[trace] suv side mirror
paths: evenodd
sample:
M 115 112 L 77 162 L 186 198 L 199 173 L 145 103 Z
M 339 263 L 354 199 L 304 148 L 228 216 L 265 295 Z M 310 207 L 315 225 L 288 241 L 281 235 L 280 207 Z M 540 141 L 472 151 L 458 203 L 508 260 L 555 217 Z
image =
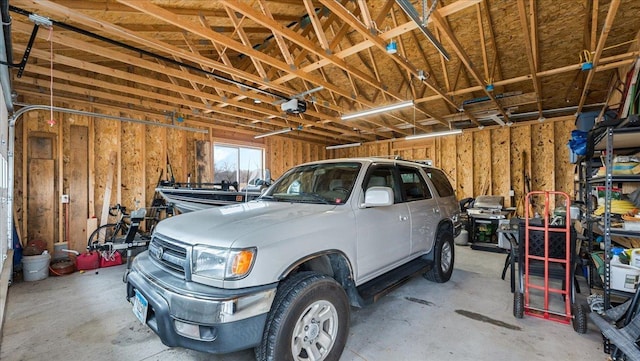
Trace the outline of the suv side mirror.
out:
M 363 208 L 373 207 L 388 206 L 394 204 L 394 196 L 392 188 L 379 186 L 374 186 L 366 190 L 365 195 L 365 199 L 364 203 L 359 207 Z

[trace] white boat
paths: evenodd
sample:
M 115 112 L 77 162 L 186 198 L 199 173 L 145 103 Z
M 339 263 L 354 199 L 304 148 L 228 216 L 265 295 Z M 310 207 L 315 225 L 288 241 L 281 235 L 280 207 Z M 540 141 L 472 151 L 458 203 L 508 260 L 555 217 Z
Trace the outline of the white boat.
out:
M 172 206 L 180 212 L 183 213 L 214 207 L 245 202 L 258 198 L 261 194 L 261 189 L 266 186 L 251 186 L 243 190 L 238 190 L 234 184 L 225 182 L 221 183 L 204 183 L 200 184 L 186 183 L 168 183 L 159 185 L 156 190 L 165 200 L 166 204 Z

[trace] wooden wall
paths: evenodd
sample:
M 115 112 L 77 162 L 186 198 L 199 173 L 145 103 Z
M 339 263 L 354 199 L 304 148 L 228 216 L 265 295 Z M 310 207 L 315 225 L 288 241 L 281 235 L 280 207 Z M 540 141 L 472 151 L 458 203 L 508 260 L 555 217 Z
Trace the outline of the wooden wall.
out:
M 159 179 L 169 179 L 166 165 L 169 160 L 176 182 L 186 182 L 188 175 L 211 177 L 213 166 L 203 161 L 203 144 L 225 143 L 265 148 L 265 165 L 275 180 L 292 166 L 306 162 L 330 158 L 398 155 L 407 159 L 430 159 L 450 177 L 459 199 L 486 194 L 504 195 L 506 206 L 517 206 L 520 214 L 523 208 L 522 201 L 525 191 L 525 173 L 530 174 L 532 190 L 560 190 L 573 194 L 573 165 L 569 163 L 567 144 L 573 124 L 573 117 L 535 122 L 509 127 L 490 127 L 477 131 L 466 131 L 461 135 L 410 141 L 401 140 L 369 142 L 354 148 L 326 150 L 324 144 L 295 140 L 289 135 L 254 139 L 250 132 L 231 132 L 209 127 L 206 134 L 149 125 L 54 112 L 55 125 L 51 126 L 46 122 L 51 118 L 49 112 L 27 112 L 16 127 L 15 208 L 23 242 L 45 237 L 50 250 L 57 244 L 80 251 L 85 249 L 87 236 L 97 225 L 114 219 L 105 215 L 109 206 L 118 202 L 130 209 L 151 204 Z M 29 209 L 28 194 L 40 190 L 37 177 L 29 177 L 28 139 L 34 135 L 46 135 L 54 138 L 53 181 L 42 179 L 42 185 L 53 186 L 53 204 L 50 208 Z M 29 217 L 40 216 L 37 212 L 45 212 L 51 234 L 44 237 L 36 232 L 29 232 Z M 145 120 L 141 115 L 74 105 L 75 109 Z M 61 204 L 60 196 L 70 194 L 70 205 Z M 56 104 L 68 108 L 71 104 Z M 515 197 L 508 196 L 512 189 Z M 86 156 L 75 154 L 84 151 Z

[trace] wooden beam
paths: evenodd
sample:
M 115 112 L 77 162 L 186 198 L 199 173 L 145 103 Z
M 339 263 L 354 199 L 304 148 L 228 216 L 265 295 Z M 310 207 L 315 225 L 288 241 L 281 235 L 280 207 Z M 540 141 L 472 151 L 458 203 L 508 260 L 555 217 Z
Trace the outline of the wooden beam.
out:
M 60 55 L 55 55 L 56 63 L 59 63 L 92 71 L 110 76 L 115 76 L 127 81 L 132 80 L 159 88 L 166 88 L 166 84 L 159 80 L 153 79 L 92 64 L 65 57 Z M 190 74 L 186 74 L 178 70 L 168 68 L 156 69 L 158 65 L 147 61 L 135 58 L 128 59 L 124 56 L 123 59 L 139 66 L 146 66 L 148 69 L 179 77 L 188 81 L 191 80 L 204 84 L 212 82 L 211 80 Z M 279 117 L 284 116 L 279 111 L 273 110 L 271 111 L 266 108 L 227 99 L 209 93 L 207 99 L 213 102 L 228 103 L 237 107 L 264 114 Z M 206 93 L 174 85 L 173 90 L 181 94 L 187 94 L 196 97 L 201 97 Z M 72 43 L 76 40 L 65 37 L 54 33 L 53 40 L 63 43 Z M 35 49 L 32 52 L 32 56 L 49 59 L 48 53 Z M 87 51 L 100 52 L 99 47 L 93 46 L 79 42 L 77 46 L 84 46 Z M 319 123 L 307 120 L 303 120 L 303 124 L 311 126 L 316 124 L 322 128 L 328 127 Z M 315 112 L 308 112 L 309 115 L 318 117 L 322 119 L 330 118 L 329 116 Z M 235 90 L 233 86 L 221 84 L 217 84 L 214 87 L 222 88 L 231 91 Z M 104 56 L 111 56 L 115 58 L 119 55 L 115 52 L 102 51 Z M 272 99 L 255 95 L 266 102 Z M 25 49 L 19 45 L 14 46 L 20 50 Z M 208 110 L 208 107 L 198 107 L 204 111 Z M 15 27 L 19 29 L 25 25 L 23 24 Z M 248 114 L 243 113 L 242 117 L 247 117 Z M 224 113 L 228 113 L 229 111 L 218 110 Z M 177 104 L 184 103 L 181 99 Z M 356 137 L 358 133 L 353 132 Z
M 600 59 L 600 65 L 595 72 L 607 70 L 628 64 L 634 61 L 637 56 L 640 56 L 640 51 L 634 51 Z M 576 64 L 564 66 L 559 68 L 551 69 L 543 71 L 539 71 L 536 75 L 539 77 L 545 77 L 552 76 L 574 71 L 581 69 L 581 63 L 576 63 Z M 531 80 L 531 75 L 524 75 L 508 79 L 497 81 L 493 84 L 497 87 L 514 84 Z M 447 92 L 447 95 L 453 97 L 471 93 L 482 90 L 480 86 L 472 86 L 464 89 L 460 89 L 449 92 Z M 439 96 L 436 95 L 414 100 L 414 102 L 419 103 L 434 101 L 439 100 Z
M 386 53 L 386 42 L 380 36 L 371 34 L 358 20 L 341 5 L 331 0 L 321 0 L 319 1 L 331 11 L 337 14 L 346 22 L 366 39 L 370 41 L 382 51 Z M 407 59 L 403 59 L 397 55 L 390 55 L 394 62 L 406 70 L 411 75 L 419 79 L 419 72 Z M 433 84 L 430 80 L 425 78 L 421 81 L 439 94 L 443 94 L 441 90 Z M 440 117 L 422 110 L 422 112 L 438 120 L 442 120 L 442 124 L 446 124 Z M 452 103 L 456 108 L 457 104 Z
M 331 54 L 331 48 L 329 43 L 324 32 L 321 22 L 316 13 L 314 5 L 311 0 L 303 0 L 308 15 L 314 30 L 317 38 L 320 44 L 327 54 Z
M 376 79 L 354 67 L 350 65 L 343 59 L 332 54 L 328 54 L 322 49 L 316 46 L 316 44 L 274 21 L 265 17 L 255 11 L 247 5 L 236 1 L 221 0 L 228 6 L 241 13 L 247 16 L 252 20 L 264 26 L 272 29 L 283 36 L 296 43 L 320 58 L 325 58 L 329 64 L 333 65 L 347 72 L 373 87 L 386 92 L 384 84 L 377 82 Z M 350 94 L 344 94 L 341 88 L 331 85 L 328 88 L 326 84 L 321 84 L 316 80 L 305 78 L 305 80 L 324 86 L 328 90 L 336 92 L 344 96 L 350 97 Z M 355 100 L 370 106 L 374 106 L 369 102 L 363 101 L 361 98 Z M 399 94 L 389 94 L 397 99 L 403 99 Z M 333 4 L 341 7 L 341 5 L 333 0 Z M 121 2 L 127 0 L 117 0 Z M 297 76 L 300 72 L 295 72 Z
M 476 4 L 483 0 L 467 0 L 463 1 L 458 1 L 452 4 L 446 6 L 441 9 L 437 10 L 443 16 L 449 16 Z M 375 42 L 369 39 L 365 39 L 365 40 L 351 47 L 335 53 L 335 56 L 344 59 L 354 54 L 372 47 L 376 46 Z M 385 42 L 392 38 L 396 37 L 416 29 L 418 25 L 412 21 L 406 23 L 379 35 Z M 322 59 L 317 62 L 301 68 L 306 72 L 311 72 L 329 64 L 328 59 Z M 273 83 L 280 84 L 294 78 L 295 74 L 288 74 L 278 79 L 274 79 Z M 458 106 L 440 92 L 436 91 L 437 94 L 456 108 L 458 108 Z
M 610 31 L 618 9 L 621 0 L 612 0 L 609 7 L 597 46 L 592 60 L 593 68 L 588 73 L 582 92 L 576 113 L 576 114 L 580 114 L 584 105 L 589 89 L 599 63 L 602 52 L 604 49 L 608 35 Z
M 92 80 L 90 85 L 86 80 L 79 76 L 58 71 L 53 71 L 56 78 L 87 84 L 92 86 L 108 84 L 112 84 L 113 90 L 120 92 L 134 92 L 139 96 L 156 97 L 153 102 L 140 101 L 138 104 L 154 111 L 161 110 L 165 114 L 175 110 L 174 106 L 157 103 L 157 100 L 166 101 L 169 105 L 181 100 L 175 99 L 152 92 L 147 92 L 137 89 L 130 90 L 127 86 L 124 86 L 96 80 Z M 101 99 L 112 103 L 112 107 L 117 109 L 124 108 L 131 109 L 132 103 L 130 102 L 131 96 L 122 96 L 108 92 L 102 92 L 98 90 L 91 90 L 87 87 L 77 87 L 66 84 L 61 84 L 55 81 L 54 86 L 58 96 L 62 92 L 74 92 L 83 97 L 87 97 L 94 100 Z M 49 86 L 48 81 L 24 76 L 16 80 L 16 84 L 24 82 L 29 85 L 34 92 L 38 93 L 36 89 L 40 87 L 44 88 Z M 256 125 L 248 125 L 240 123 L 236 120 L 221 120 L 218 115 L 217 120 L 238 126 L 246 126 L 256 130 Z M 47 73 L 50 69 L 37 67 L 31 67 L 29 72 L 34 72 L 42 74 Z M 203 107 L 199 103 L 190 101 L 188 105 L 195 107 Z M 238 113 L 234 115 L 240 118 L 248 116 L 243 113 Z M 234 116 L 233 111 L 229 110 L 226 113 Z M 287 125 L 283 121 L 282 126 Z M 144 114 L 149 114 L 148 111 Z
M 67 0 L 55 0 L 59 5 L 78 10 L 120 12 L 129 13 L 136 11 L 130 7 L 110 0 L 87 1 Z M 200 15 L 208 17 L 226 18 L 225 12 L 221 10 L 210 9 L 177 5 L 168 5 L 166 4 L 162 7 L 178 15 L 185 15 L 196 16 Z M 300 21 L 300 17 L 296 15 L 281 14 L 276 16 L 276 20 L 286 22 Z M 271 0 L 269 1 L 283 3 L 291 5 L 299 5 L 298 0 L 282 1 L 284 0 Z
M 283 36 L 277 31 L 273 28 L 269 27 L 284 58 L 286 63 L 292 68 L 296 67 L 293 57 L 290 52 L 286 43 Z M 267 5 L 265 0 L 257 0 L 265 17 L 274 21 L 275 21 Z
M 482 13 L 480 4 L 476 4 L 476 10 L 478 26 L 479 27 L 478 31 L 480 43 L 481 52 L 483 61 L 484 77 L 488 83 L 493 83 L 489 71 L 488 60 L 485 41 L 485 30 L 482 21 Z
M 246 46 L 253 46 L 250 41 L 244 29 L 244 27 L 236 14 L 232 10 L 227 7 L 224 7 L 227 13 L 229 18 L 233 24 L 236 32 L 242 43 Z M 267 74 L 259 60 L 249 56 L 254 67 L 258 73 L 265 81 L 269 81 Z M 232 67 L 233 65 L 228 56 L 225 52 L 220 50 L 218 44 L 214 42 L 212 43 L 218 52 L 225 65 Z M 199 16 L 199 19 L 202 25 L 210 29 L 211 27 L 208 22 L 204 16 Z
M 462 62 L 464 63 L 466 68 L 478 84 L 482 87 L 482 91 L 493 101 L 497 103 L 493 93 L 486 90 L 486 82 L 482 80 L 479 74 L 472 64 L 471 60 L 462 47 L 443 17 L 436 11 L 434 11 L 431 16 L 431 17 L 437 25 L 443 32 L 445 36 Z M 498 109 L 504 118 L 504 121 L 507 122 L 509 118 L 503 109 Z
M 217 42 L 241 52 L 245 52 L 247 55 L 256 57 L 261 61 L 306 80 L 314 84 L 320 85 L 329 91 L 333 91 L 346 97 L 351 96 L 338 86 L 325 82 L 321 79 L 298 69 L 292 69 L 285 63 L 244 45 L 206 28 L 196 27 L 182 21 L 173 14 L 161 8 L 150 3 L 144 3 L 132 0 L 118 0 L 119 2 L 124 3 L 137 8 L 141 11 L 172 24 L 211 40 Z M 240 3 L 234 2 L 224 2 L 230 7 L 247 15 L 253 20 L 262 23 L 268 23 L 279 29 L 280 32 L 289 34 L 290 30 L 282 27 L 280 24 L 274 22 L 257 13 L 252 9 Z M 361 74 L 361 72 L 346 65 L 346 62 L 340 60 L 342 65 L 348 67 L 350 72 L 354 74 Z M 305 44 L 310 42 L 306 39 L 299 39 L 298 35 L 294 33 L 293 37 Z M 367 105 L 373 106 L 375 105 L 367 101 Z M 285 94 L 291 94 L 290 90 Z
M 597 44 L 597 34 L 598 22 L 599 4 L 599 0 L 587 2 L 592 5 L 591 20 L 591 28 L 590 45 L 589 49 L 591 52 L 595 52 Z
M 32 8 L 34 7 L 70 21 L 99 31 L 107 36 L 111 36 L 115 38 L 125 38 L 135 43 L 140 44 L 165 54 L 175 55 L 181 58 L 205 65 L 218 71 L 231 75 L 235 75 L 244 80 L 252 83 L 259 84 L 268 88 L 288 94 L 291 91 L 285 87 L 281 87 L 277 84 L 266 82 L 259 77 L 225 65 L 221 63 L 205 57 L 199 56 L 178 47 L 161 42 L 153 38 L 142 35 L 108 22 L 89 17 L 85 14 L 46 0 L 18 0 L 12 5 Z M 223 35 L 210 30 L 210 33 L 217 34 L 221 38 L 227 38 Z M 245 52 L 246 49 L 242 48 L 239 52 Z M 167 11 L 168 13 L 177 18 L 177 16 Z M 283 64 L 282 68 L 288 67 Z
M 530 32 L 528 27 L 524 0 L 518 0 L 518 10 L 525 43 L 525 47 L 534 89 L 537 99 L 538 117 L 542 119 L 542 107 L 541 100 L 542 96 L 540 82 L 537 76 L 537 70 L 535 56 L 533 48 L 537 49 L 537 45 L 532 43 L 533 39 L 530 36 Z M 534 9 L 530 8 L 530 12 L 534 13 Z M 530 3 L 530 6 L 533 7 L 534 3 Z M 531 32 L 535 32 L 535 30 L 531 28 Z
M 493 32 L 493 27 L 492 20 L 490 12 L 488 8 L 488 4 L 487 0 L 482 0 L 481 7 L 485 15 L 485 17 L 489 26 L 487 28 L 491 42 L 491 49 L 494 55 L 493 64 L 490 68 L 491 69 L 489 77 L 495 83 L 496 80 L 502 80 L 502 75 L 499 58 L 494 31 Z M 495 90 L 495 84 L 494 86 L 494 92 Z

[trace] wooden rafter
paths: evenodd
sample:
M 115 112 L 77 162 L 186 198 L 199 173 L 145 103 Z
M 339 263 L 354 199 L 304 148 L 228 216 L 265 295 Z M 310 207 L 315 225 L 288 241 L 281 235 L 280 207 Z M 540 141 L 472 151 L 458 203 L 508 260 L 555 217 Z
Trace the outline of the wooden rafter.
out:
M 591 23 L 591 29 L 590 44 L 589 51 L 595 52 L 597 43 L 597 37 L 598 19 L 599 5 L 599 1 L 591 1 L 592 8 Z
M 440 5 L 427 22 L 437 39 L 447 44 L 452 33 L 462 53 L 447 63 L 429 46 L 415 24 L 399 13 L 394 0 L 251 0 L 219 2 L 181 2 L 126 0 L 93 0 L 85 3 L 66 0 L 12 0 L 14 60 L 20 57 L 34 25 L 15 7 L 57 20 L 53 37 L 55 70 L 63 72 L 52 82 L 61 99 L 99 102 L 142 112 L 175 111 L 200 117 L 202 121 L 253 134 L 287 126 L 301 127 L 288 136 L 324 142 L 398 138 L 412 131 L 412 127 L 428 132 L 453 122 L 464 129 L 479 124 L 474 117 L 509 108 L 518 119 L 528 116 L 559 114 L 601 102 L 605 77 L 636 60 L 638 49 L 623 50 L 638 29 L 630 29 L 631 10 L 636 10 L 633 0 L 606 1 L 626 10 L 608 21 L 612 12 L 598 5 L 601 1 L 553 6 L 529 0 L 514 1 L 512 5 L 484 0 L 452 0 Z M 14 81 L 20 90 L 36 88 L 23 94 L 46 93 L 47 67 L 51 57 L 48 51 L 47 32 L 39 32 L 23 79 Z M 338 114 L 392 102 L 412 96 L 419 120 L 412 122 L 408 109 L 351 122 L 342 121 Z M 281 100 L 320 86 L 325 87 L 307 100 L 307 111 L 296 115 L 286 114 L 279 105 Z M 595 68 L 583 72 L 577 56 L 568 54 L 556 55 L 565 46 L 573 54 L 578 44 L 561 42 L 568 34 L 579 35 L 582 30 L 582 46 Z M 517 62 L 518 56 L 506 41 L 522 30 L 528 64 Z M 582 96 L 565 99 L 555 94 L 560 86 L 568 83 L 575 73 Z M 567 17 L 574 13 L 586 20 L 579 23 L 563 23 L 564 34 L 547 31 L 563 22 L 556 15 Z M 486 94 L 485 83 L 492 83 L 500 99 L 471 104 Z M 391 38 L 399 44 L 397 56 L 389 56 L 384 49 Z M 423 69 L 428 82 L 420 82 L 413 69 Z M 70 25 L 90 32 L 83 35 L 69 30 Z M 604 39 L 608 27 L 611 35 Z M 109 78 L 113 81 L 93 82 Z M 247 12 L 237 10 L 246 6 Z
M 371 34 L 358 20 L 341 5 L 330 0 L 319 0 L 322 4 L 338 15 L 353 28 L 357 31 L 366 39 L 372 42 L 382 51 L 386 52 L 386 43 L 380 36 Z M 417 69 L 406 59 L 402 59 L 396 55 L 397 56 L 391 56 L 395 63 L 401 66 L 413 76 L 418 77 L 419 73 Z M 429 79 L 421 80 L 435 91 L 438 93 L 442 93 Z M 423 110 L 420 111 L 436 119 L 440 120 L 440 117 L 432 114 L 429 114 Z M 443 120 L 442 124 L 446 124 Z
M 378 45 L 370 39 L 365 40 L 351 47 L 335 53 L 336 57 L 344 59 L 356 53 Z M 467 0 L 463 1 L 458 1 L 452 4 L 446 6 L 439 10 L 442 16 L 448 16 L 454 14 L 467 8 L 483 0 Z M 379 35 L 385 42 L 394 37 L 397 37 L 403 34 L 411 31 L 417 28 L 417 24 L 412 21 L 410 21 L 386 32 Z M 306 72 L 311 72 L 329 64 L 328 59 L 321 59 L 316 63 L 305 66 L 302 70 Z M 454 103 L 437 88 L 428 82 L 424 83 L 437 93 L 441 97 L 457 109 L 458 105 Z M 287 74 L 281 78 L 273 81 L 273 83 L 280 84 L 285 82 L 295 77 L 295 74 Z
M 444 19 L 437 11 L 434 11 L 431 16 L 434 21 L 440 28 L 458 56 L 465 66 L 468 71 L 477 83 L 481 85 L 482 91 L 495 103 L 505 122 L 509 120 L 508 116 L 497 101 L 494 95 L 490 92 L 486 90 L 486 83 L 481 79 L 480 75 L 473 65 L 470 59 Z
M 288 45 L 285 41 L 281 33 L 270 27 L 269 27 L 272 31 L 273 35 L 285 61 L 291 67 L 296 67 L 292 54 L 289 50 Z M 258 4 L 259 4 L 265 18 L 269 19 L 275 22 L 275 20 L 265 0 L 258 0 Z M 229 8 L 228 3 L 227 3 L 226 7 Z
M 233 24 L 236 32 L 242 43 L 246 46 L 253 46 L 246 33 L 240 20 L 232 10 L 227 7 L 224 7 L 227 13 L 229 18 Z M 248 57 L 251 61 L 259 75 L 266 81 L 269 81 L 267 74 L 259 60 L 252 57 Z M 219 45 L 214 42 L 213 44 L 218 51 L 225 65 L 229 66 L 233 66 L 228 56 L 223 52 L 218 49 Z M 199 16 L 199 19 L 202 25 L 211 30 L 211 27 L 204 16 Z
M 482 0 L 482 3 L 480 5 L 488 24 L 489 25 L 487 29 L 489 33 L 489 37 L 491 41 L 491 49 L 494 56 L 493 59 L 493 64 L 490 68 L 490 73 L 489 78 L 495 83 L 496 80 L 502 80 L 502 73 L 499 56 L 497 49 L 495 34 L 494 34 L 491 15 L 488 6 L 487 0 Z
M 491 78 L 489 70 L 489 65 L 488 61 L 486 45 L 485 40 L 485 28 L 482 21 L 482 17 L 481 6 L 480 4 L 476 4 L 476 10 L 478 26 L 479 27 L 478 31 L 480 43 L 481 52 L 483 61 L 484 77 L 487 82 L 491 83 Z
M 102 11 L 109 11 L 126 13 L 135 11 L 131 7 L 111 1 L 98 2 L 88 1 L 66 0 L 55 0 L 58 5 L 77 10 Z M 167 5 L 164 8 L 178 15 L 188 15 L 195 16 L 202 15 L 208 17 L 218 17 L 223 18 L 227 16 L 224 10 L 210 10 L 197 8 L 191 8 Z M 299 16 L 280 14 L 276 16 L 276 20 L 279 21 L 291 22 L 300 20 Z M 291 4 L 299 5 L 298 0 L 291 0 Z
M 55 55 L 56 63 L 70 66 L 98 73 L 125 80 L 129 80 L 159 88 L 163 87 L 166 88 L 166 84 L 159 80 L 107 68 L 106 67 L 79 61 L 59 55 Z M 207 100 L 214 102 L 228 102 L 229 104 L 255 113 L 256 119 L 264 119 L 265 116 L 270 117 L 281 117 L 280 112 L 257 106 L 244 103 L 241 103 L 212 94 L 208 94 Z M 359 136 L 359 133 L 338 128 L 326 124 L 300 119 L 299 121 L 306 126 L 318 126 L 322 128 L 331 129 L 342 134 L 353 136 Z M 200 97 L 205 93 L 188 88 L 179 86 L 173 86 L 170 90 L 180 94 L 185 94 L 196 98 Z M 252 113 L 234 111 L 229 109 L 219 108 L 215 111 L 237 117 L 244 120 L 251 119 Z M 35 49 L 31 51 L 33 57 L 45 59 L 49 59 L 49 53 Z M 182 71 L 165 68 L 164 73 L 183 78 L 187 76 Z M 196 102 L 194 102 L 189 105 L 204 111 L 211 109 L 207 106 Z M 165 101 L 183 105 L 185 101 L 169 97 Z M 150 99 L 161 99 L 160 95 L 153 93 L 149 93 Z M 16 45 L 17 51 L 24 50 L 20 45 Z M 141 96 L 141 93 L 132 93 L 135 95 Z M 333 132 L 326 135 L 334 136 Z M 143 63 L 139 59 L 139 64 Z M 220 84 L 217 86 L 226 86 Z
M 534 55 L 538 52 L 533 50 L 538 47 L 531 42 L 535 39 L 530 36 L 529 24 L 528 26 L 525 5 L 525 0 L 518 0 L 518 10 L 524 37 L 526 50 L 534 91 L 538 99 L 537 103 L 538 111 L 538 117 L 542 119 L 542 106 L 541 101 L 542 95 L 540 82 L 537 76 L 537 63 Z M 535 9 L 530 8 L 531 13 L 535 13 Z M 531 33 L 535 32 L 535 30 L 531 28 Z M 534 3 L 529 3 L 532 8 Z
M 313 28 L 315 31 L 316 37 L 320 44 L 327 54 L 331 54 L 331 49 L 330 45 L 328 41 L 322 25 L 316 13 L 315 8 L 311 0 L 303 0 L 306 9 Z
M 347 72 L 373 87 L 384 90 L 384 86 L 376 81 L 376 79 L 354 67 L 350 65 L 343 59 L 331 54 L 326 54 L 326 52 L 308 39 L 303 37 L 278 23 L 261 15 L 245 4 L 235 1 L 221 0 L 228 6 L 241 13 L 247 16 L 254 21 L 279 33 L 283 36 L 296 43 L 320 58 L 325 58 L 331 64 Z M 401 99 L 397 94 L 391 94 L 396 98 Z M 121 2 L 126 0 L 117 0 Z
M 264 85 L 272 89 L 282 92 L 286 94 L 287 88 L 283 87 L 263 81 L 260 77 L 220 63 L 205 57 L 198 56 L 176 46 L 172 46 L 149 37 L 138 34 L 108 22 L 89 17 L 70 8 L 64 7 L 50 1 L 44 0 L 20 0 L 16 1 L 17 5 L 28 4 L 32 7 L 36 7 L 47 11 L 58 16 L 99 31 L 116 39 L 125 38 L 129 40 L 166 54 L 176 55 L 182 59 L 205 65 L 211 68 L 224 73 L 237 76 L 242 79 L 251 83 Z
M 589 89 L 597 68 L 599 64 L 600 58 L 610 31 L 618 9 L 621 0 L 612 0 L 609 7 L 603 28 L 602 29 L 592 61 L 593 67 L 587 75 L 576 113 L 578 114 L 582 111 Z

